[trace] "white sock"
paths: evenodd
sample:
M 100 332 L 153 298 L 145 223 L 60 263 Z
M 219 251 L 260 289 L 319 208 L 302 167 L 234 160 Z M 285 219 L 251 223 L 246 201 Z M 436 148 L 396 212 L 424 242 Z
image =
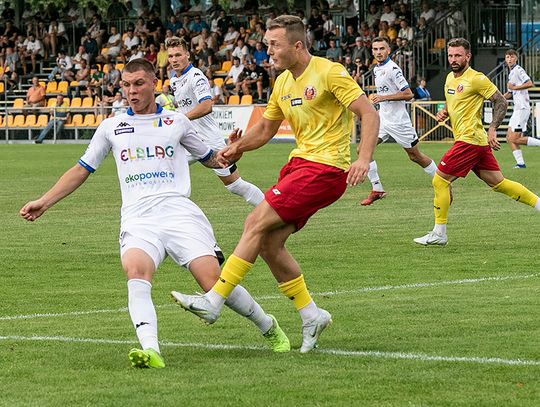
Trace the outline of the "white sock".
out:
M 432 160 L 430 164 L 422 169 L 433 178 L 435 174 L 437 169 L 437 166 L 433 160 Z
M 265 333 L 269 331 L 273 324 L 273 321 L 271 317 L 265 313 L 261 306 L 255 301 L 245 288 L 239 285 L 237 285 L 226 300 L 225 303 L 229 308 L 253 322 L 259 329 L 261 333 Z
M 441 236 L 445 236 L 446 234 L 446 224 L 435 224 L 434 229 L 433 227 L 433 232 Z
M 528 137 L 527 142 L 527 146 L 540 146 L 540 139 L 537 139 L 533 137 Z
M 525 164 L 524 161 L 522 152 L 519 148 L 518 150 L 513 150 L 512 152 L 516 161 L 516 163 L 521 165 Z
M 534 207 L 537 211 L 540 211 L 540 199 L 538 199 Z
M 256 186 L 250 183 L 245 181 L 241 178 L 238 178 L 234 183 L 225 186 L 232 193 L 241 196 L 250 204 L 254 206 L 258 205 L 264 199 L 264 195 L 260 189 Z
M 311 301 L 309 304 L 299 310 L 300 316 L 304 324 L 312 321 L 318 316 L 320 312 L 319 309 L 314 302 L 315 301 Z
M 146 280 L 138 279 L 132 279 L 127 282 L 128 290 L 128 308 L 131 319 L 135 328 L 138 339 L 143 349 L 151 348 L 158 352 L 160 351 L 158 342 L 157 331 L 157 317 L 151 296 L 152 284 Z
M 377 164 L 375 160 L 374 160 L 370 162 L 368 173 L 368 177 L 372 185 L 372 191 L 383 192 L 384 190 L 378 174 Z
M 205 296 L 213 306 L 218 307 L 220 310 L 225 303 L 226 299 L 224 298 L 215 291 L 212 289 L 206 293 Z

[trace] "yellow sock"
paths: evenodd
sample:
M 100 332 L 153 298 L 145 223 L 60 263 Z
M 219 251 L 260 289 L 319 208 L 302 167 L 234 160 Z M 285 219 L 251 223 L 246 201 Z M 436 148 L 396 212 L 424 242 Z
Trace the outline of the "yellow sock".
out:
M 300 276 L 294 279 L 284 283 L 279 284 L 279 288 L 283 294 L 287 297 L 292 300 L 297 310 L 299 310 L 309 304 L 312 300 L 304 280 L 304 276 L 300 274 Z
M 434 189 L 434 204 L 435 224 L 447 224 L 447 218 L 451 200 L 449 186 L 450 188 L 450 182 L 441 177 L 437 174 L 435 174 L 432 180 L 432 184 Z
M 493 187 L 493 191 L 502 193 L 517 201 L 528 205 L 534 208 L 538 200 L 538 196 L 533 193 L 521 184 L 517 182 L 506 179 L 503 179 L 500 183 Z
M 220 276 L 218 280 L 215 284 L 212 289 L 224 298 L 227 298 L 233 290 L 240 282 L 253 266 L 253 263 L 250 263 L 235 255 L 231 255 L 226 262 L 223 268 Z

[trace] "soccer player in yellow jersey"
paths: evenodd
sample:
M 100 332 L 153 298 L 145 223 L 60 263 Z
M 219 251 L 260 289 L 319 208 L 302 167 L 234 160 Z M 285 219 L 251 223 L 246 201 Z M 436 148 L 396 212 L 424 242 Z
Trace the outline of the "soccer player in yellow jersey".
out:
M 447 76 L 445 87 L 446 107 L 437 114 L 438 121 L 444 121 L 449 117 L 453 130 L 455 142 L 452 147 L 442 158 L 432 182 L 435 194 L 434 199 L 435 225 L 432 231 L 422 237 L 413 240 L 420 245 L 445 245 L 448 241 L 446 231 L 447 217 L 451 201 L 450 184 L 459 177 L 465 177 L 471 170 L 496 192 L 502 193 L 517 201 L 524 203 L 540 210 L 539 198 L 521 184 L 504 178 L 491 149 L 499 150 L 500 146 L 495 132 L 505 117 L 507 106 L 506 100 L 496 87 L 483 73 L 473 70 L 469 65 L 471 55 L 469 42 L 461 37 L 448 41 L 448 60 L 452 70 Z M 485 98 L 493 102 L 493 118 L 487 134 L 482 125 L 481 114 Z
M 211 324 L 218 318 L 225 299 L 251 268 L 259 254 L 270 268 L 282 293 L 292 300 L 301 317 L 303 341 L 300 350 L 303 354 L 313 349 L 321 333 L 331 323 L 331 314 L 316 305 L 309 294 L 300 267 L 285 247 L 285 243 L 291 234 L 301 229 L 315 212 L 337 200 L 344 193 L 347 184 L 353 186 L 363 181 L 368 171 L 377 139 L 379 124 L 378 114 L 360 88 L 341 65 L 322 58 L 311 56 L 307 50 L 305 27 L 299 17 L 284 15 L 271 20 L 265 35 L 269 54 L 278 70 L 284 70 L 277 79 L 267 108 L 261 120 L 241 138 L 240 132 L 231 134 L 231 143 L 217 155 L 229 161 L 237 161 L 243 153 L 264 146 L 276 133 L 283 118 L 288 120 L 295 134 L 297 147 L 291 152 L 289 161 L 282 169 L 277 183 L 266 192 L 265 199 L 250 213 L 245 222 L 244 231 L 236 248 L 225 264 L 219 280 L 205 296 L 191 296 L 173 292 L 173 296 L 178 303 Z M 351 165 L 349 141 L 353 122 L 351 111 L 362 119 L 362 138 L 357 150 L 358 159 Z

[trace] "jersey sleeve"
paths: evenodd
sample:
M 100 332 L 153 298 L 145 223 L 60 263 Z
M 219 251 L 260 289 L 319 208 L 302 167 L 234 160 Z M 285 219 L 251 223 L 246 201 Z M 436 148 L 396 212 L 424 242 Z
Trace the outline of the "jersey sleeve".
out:
M 520 84 L 523 84 L 527 82 L 531 79 L 524 69 L 520 67 L 519 71 L 518 72 L 518 76 L 520 80 Z
M 204 75 L 201 74 L 192 76 L 192 88 L 196 98 L 199 103 L 207 99 L 211 99 L 210 88 L 209 83 L 207 79 Z
M 404 89 L 410 88 L 410 86 L 406 79 L 405 79 L 401 69 L 397 66 L 392 67 L 392 78 L 397 88 L 401 91 L 406 90 Z
M 272 92 L 265 111 L 263 114 L 263 117 L 269 120 L 278 121 L 284 120 L 285 118 L 284 114 L 280 106 L 279 107 L 278 99 L 280 96 L 282 87 L 276 82 L 276 83 Z
M 350 76 L 345 67 L 339 64 L 334 64 L 330 69 L 327 75 L 327 87 L 330 91 L 345 107 L 349 107 L 350 104 L 364 94 L 363 91 L 354 79 Z
M 107 155 L 111 148 L 111 144 L 107 135 L 106 122 L 102 122 L 97 129 L 92 138 L 85 152 L 78 162 L 83 167 L 93 174 Z
M 480 74 L 474 76 L 472 83 L 474 91 L 475 90 L 486 99 L 490 99 L 498 90 L 496 86 L 492 83 L 486 75 L 480 73 Z
M 204 161 L 204 157 L 205 159 L 211 151 L 210 147 L 205 144 L 197 133 L 194 127 L 191 123 L 185 116 L 181 115 L 177 121 L 178 121 L 180 128 L 181 136 L 179 141 L 182 146 L 192 155 L 197 158 Z

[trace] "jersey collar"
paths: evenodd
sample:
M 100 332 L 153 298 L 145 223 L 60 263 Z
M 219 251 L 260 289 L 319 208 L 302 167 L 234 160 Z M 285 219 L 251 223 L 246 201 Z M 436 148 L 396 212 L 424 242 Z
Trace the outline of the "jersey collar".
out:
M 388 62 L 389 62 L 391 58 L 390 57 L 389 55 L 382 63 L 380 63 L 376 64 L 379 66 L 383 66 L 384 65 Z
M 192 68 L 193 68 L 193 65 L 190 63 L 180 74 L 180 76 L 184 75 L 186 73 Z
M 159 114 L 163 111 L 163 107 L 159 104 L 156 103 L 156 113 L 154 114 Z M 133 108 L 129 107 L 126 113 L 131 116 L 134 116 L 135 114 L 132 109 Z

